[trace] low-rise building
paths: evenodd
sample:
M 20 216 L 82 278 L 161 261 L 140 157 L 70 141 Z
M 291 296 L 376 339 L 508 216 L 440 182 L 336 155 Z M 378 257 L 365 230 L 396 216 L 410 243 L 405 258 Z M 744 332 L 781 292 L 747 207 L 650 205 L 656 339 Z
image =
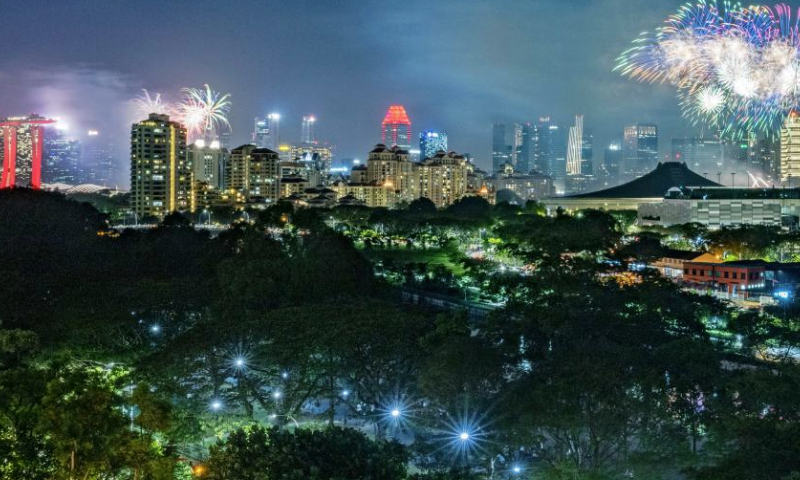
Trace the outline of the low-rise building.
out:
M 712 229 L 746 224 L 775 226 L 788 225 L 796 225 L 800 210 L 800 189 L 768 188 L 730 188 L 722 187 L 682 188 L 672 187 L 661 202 L 640 205 L 638 209 L 638 224 L 646 226 L 667 226 L 691 223 L 700 223 Z
M 663 256 L 650 264 L 651 267 L 656 268 L 663 277 L 671 279 L 680 279 L 684 277 L 685 264 L 688 262 L 714 262 L 719 260 L 716 257 L 708 253 L 690 251 L 676 250 L 668 250 Z

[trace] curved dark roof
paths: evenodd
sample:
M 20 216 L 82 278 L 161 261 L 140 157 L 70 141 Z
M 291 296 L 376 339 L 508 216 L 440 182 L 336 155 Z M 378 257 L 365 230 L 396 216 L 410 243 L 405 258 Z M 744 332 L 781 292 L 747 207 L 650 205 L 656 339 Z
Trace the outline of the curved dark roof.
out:
M 641 177 L 619 186 L 593 192 L 569 196 L 566 198 L 649 198 L 664 197 L 670 188 L 692 186 L 699 187 L 703 186 L 714 187 L 719 187 L 720 185 L 690 170 L 685 163 L 677 162 L 660 162 L 653 171 Z

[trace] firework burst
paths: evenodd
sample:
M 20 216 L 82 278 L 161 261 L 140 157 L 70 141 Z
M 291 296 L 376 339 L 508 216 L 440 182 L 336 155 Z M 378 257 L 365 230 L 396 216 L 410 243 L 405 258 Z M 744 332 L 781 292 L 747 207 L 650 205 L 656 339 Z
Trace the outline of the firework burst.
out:
M 789 113 L 800 109 L 800 23 L 792 18 L 792 10 L 788 5 L 742 7 L 739 3 L 701 1 L 683 6 L 652 34 L 644 33 L 618 59 L 615 69 L 625 76 L 643 82 L 670 84 L 677 88 L 683 114 L 693 123 L 703 123 L 720 129 L 724 136 L 736 139 L 746 138 L 751 134 L 774 136 Z
M 190 137 L 211 137 L 222 128 L 230 126 L 227 117 L 231 106 L 230 95 L 213 91 L 207 83 L 201 88 L 182 88 L 183 99 L 176 107 L 175 111 L 179 119 L 186 127 Z
M 142 94 L 135 99 L 135 103 L 138 115 L 141 117 L 147 117 L 150 113 L 163 114 L 167 114 L 170 110 L 169 106 L 165 103 L 163 101 L 160 93 L 156 93 L 155 96 L 151 96 L 147 89 L 143 89 Z

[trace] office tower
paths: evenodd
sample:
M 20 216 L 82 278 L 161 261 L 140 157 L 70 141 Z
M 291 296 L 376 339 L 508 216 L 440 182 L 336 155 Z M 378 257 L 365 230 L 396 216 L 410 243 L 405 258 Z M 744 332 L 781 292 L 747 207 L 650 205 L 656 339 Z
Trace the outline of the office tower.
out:
M 440 208 L 448 206 L 466 195 L 468 170 L 466 159 L 460 155 L 450 152 L 439 151 L 434 155 L 425 159 L 421 164 L 413 164 L 418 173 L 414 176 L 418 184 L 417 195 L 432 200 Z
M 272 203 L 278 200 L 280 193 L 280 161 L 278 153 L 266 148 L 259 148 L 253 145 L 244 145 L 232 150 L 224 169 L 224 181 L 226 190 L 232 190 L 242 195 L 248 203 Z
M 800 179 L 800 113 L 792 112 L 786 119 L 781 130 L 780 145 L 780 180 L 791 187 L 800 184 L 797 179 Z
M 188 161 L 191 166 L 195 182 L 201 182 L 216 189 L 224 189 L 224 171 L 229 155 L 228 151 L 220 146 L 218 142 L 212 142 L 207 146 L 203 140 L 198 140 L 193 144 L 189 145 L 187 149 Z
M 366 181 L 381 186 L 389 186 L 402 195 L 402 200 L 410 201 L 417 198 L 415 184 L 412 177 L 413 173 L 412 169 L 413 163 L 409 160 L 407 151 L 395 146 L 390 148 L 382 144 L 378 144 L 368 155 Z
M 280 115 L 276 113 L 272 113 L 263 118 L 255 117 L 254 131 L 252 137 L 253 144 L 260 148 L 268 148 L 276 152 L 279 145 L 279 131 Z M 229 147 L 223 147 L 227 149 Z
M 725 146 L 718 138 L 710 137 L 692 137 L 688 138 L 672 139 L 672 149 L 670 157 L 672 160 L 686 163 L 689 168 L 697 173 L 715 173 L 719 171 L 723 168 L 723 163 Z M 747 149 L 745 145 L 745 153 Z
M 512 147 L 506 142 L 506 126 L 502 123 L 494 123 L 492 129 L 492 168 L 493 172 L 501 171 L 506 163 L 511 163 L 511 151 Z
M 267 143 L 269 142 L 270 136 L 269 120 L 265 117 L 264 118 L 256 117 L 254 121 L 254 130 L 252 136 L 252 143 L 260 148 L 268 148 Z
M 640 177 L 654 169 L 658 162 L 658 129 L 656 124 L 636 124 L 627 126 L 624 130 L 623 157 L 622 173 L 627 179 Z
M 780 171 L 780 141 L 769 137 L 765 137 L 758 140 L 756 150 L 756 160 L 759 170 L 765 179 L 770 184 L 774 183 L 779 177 Z
M 302 120 L 301 133 L 301 143 L 305 145 L 310 145 L 316 142 L 314 131 L 316 120 L 315 116 L 310 115 L 308 116 L 303 116 Z
M 140 219 L 148 217 L 162 218 L 170 212 L 187 210 L 194 211 L 192 188 L 192 174 L 191 167 L 188 163 L 186 146 L 187 130 L 177 122 L 171 121 L 169 115 L 151 114 L 147 119 L 132 125 L 131 136 L 131 209 Z
M 433 157 L 438 151 L 448 151 L 448 141 L 446 132 L 430 130 L 426 130 L 421 132 L 419 137 L 420 155 L 422 159 Z
M 410 150 L 411 144 L 411 122 L 403 106 L 401 105 L 392 105 L 388 109 L 381 126 L 381 134 L 382 144 L 390 148 L 394 146 L 397 146 L 404 150 Z
M 44 155 L 41 182 L 50 184 L 55 183 L 61 183 L 73 185 L 80 183 L 80 161 L 82 152 L 80 141 L 69 137 L 61 130 L 54 128 L 46 128 L 44 135 Z
M 108 141 L 106 137 L 97 130 L 89 130 L 83 146 L 82 165 L 82 173 L 80 183 L 91 183 L 103 186 L 110 187 L 116 183 L 116 165 L 114 151 L 114 145 Z
M 0 121 L 0 130 L 2 134 L 3 147 L 2 152 L 2 173 L 0 177 L 0 188 L 8 188 L 16 186 L 30 186 L 35 189 L 40 188 L 42 172 L 42 161 L 44 146 L 44 126 L 55 123 L 55 120 L 48 119 L 34 114 L 22 117 L 10 117 Z
M 620 170 L 623 158 L 622 141 L 616 140 L 609 144 L 604 151 L 603 166 L 603 176 L 607 178 L 610 183 L 615 183 L 619 180 Z
M 514 138 L 515 144 L 513 149 L 514 155 L 513 163 L 516 171 L 523 173 L 528 173 L 534 168 L 534 126 L 529 122 L 515 123 L 515 131 Z
M 575 120 L 575 124 L 569 129 L 567 151 L 567 160 L 566 171 L 567 175 L 581 175 L 582 171 L 583 135 L 583 115 L 576 115 Z
M 583 175 L 594 175 L 593 149 L 593 131 L 584 127 L 582 143 L 582 165 L 581 170 Z
M 565 132 L 559 126 L 552 123 L 550 117 L 542 117 L 536 126 L 535 141 L 535 149 L 536 167 L 540 172 L 550 176 L 554 179 L 559 186 L 563 185 L 566 174 L 566 160 L 567 150 L 566 146 L 567 140 Z

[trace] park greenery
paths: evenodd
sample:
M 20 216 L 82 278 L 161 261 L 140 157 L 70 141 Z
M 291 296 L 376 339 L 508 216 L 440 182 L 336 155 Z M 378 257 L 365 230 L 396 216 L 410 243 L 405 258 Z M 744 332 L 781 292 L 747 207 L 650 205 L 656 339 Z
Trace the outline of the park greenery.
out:
M 800 307 L 794 302 L 758 311 L 741 311 L 708 296 L 688 292 L 648 270 L 632 272 L 628 264 L 658 257 L 668 248 L 707 250 L 724 258 L 794 260 L 800 249 L 797 234 L 757 226 L 709 231 L 695 224 L 660 231 L 637 229 L 628 213 L 593 211 L 547 215 L 541 205 L 491 205 L 479 198 L 466 198 L 443 210 L 422 198 L 397 211 L 350 206 L 297 210 L 283 203 L 244 215 L 231 211 L 231 227 L 213 234 L 175 213 L 153 228 L 118 229 L 96 208 L 51 193 L 20 189 L 0 191 L 0 479 L 204 479 L 223 480 L 321 479 L 516 479 L 585 480 L 640 479 L 735 480 L 800 478 L 800 367 L 795 360 L 800 337 Z M 409 304 L 409 294 L 432 301 Z

